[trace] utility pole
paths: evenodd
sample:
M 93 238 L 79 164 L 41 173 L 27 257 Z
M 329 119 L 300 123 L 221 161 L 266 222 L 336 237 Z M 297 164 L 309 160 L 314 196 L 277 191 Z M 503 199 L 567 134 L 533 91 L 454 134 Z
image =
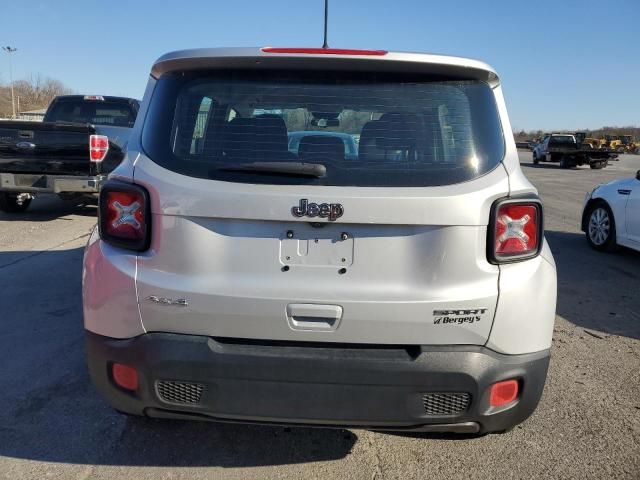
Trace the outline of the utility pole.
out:
M 16 117 L 16 109 L 14 97 L 14 89 L 12 73 L 12 67 L 11 54 L 17 51 L 17 49 L 9 46 L 3 46 L 2 49 L 8 54 L 9 60 L 9 68 L 10 82 L 12 102 L 12 107 L 13 119 L 17 118 Z

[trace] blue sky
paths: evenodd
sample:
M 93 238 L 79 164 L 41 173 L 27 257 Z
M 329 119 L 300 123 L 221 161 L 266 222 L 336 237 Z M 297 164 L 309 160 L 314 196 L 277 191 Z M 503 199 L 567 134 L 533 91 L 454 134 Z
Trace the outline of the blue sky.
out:
M 575 0 L 525 1 L 330 0 L 329 45 L 333 47 L 376 48 L 398 51 L 419 51 L 467 56 L 487 61 L 500 73 L 513 127 L 520 129 L 594 128 L 604 125 L 640 125 L 640 0 L 582 1 Z M 19 48 L 13 58 L 15 79 L 39 73 L 60 80 L 78 92 L 142 97 L 151 63 L 163 53 L 184 48 L 222 46 L 321 46 L 323 0 L 155 0 L 103 1 L 49 0 L 37 2 L 3 2 L 0 44 Z M 0 82 L 8 83 L 8 61 L 3 53 L 0 59 Z

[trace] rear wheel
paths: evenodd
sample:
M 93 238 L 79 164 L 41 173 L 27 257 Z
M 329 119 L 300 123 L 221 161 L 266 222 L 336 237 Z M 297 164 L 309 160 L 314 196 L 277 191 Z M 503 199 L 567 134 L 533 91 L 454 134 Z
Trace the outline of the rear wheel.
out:
M 29 206 L 32 200 L 31 196 L 27 194 L 17 194 L 5 192 L 0 192 L 0 211 L 3 211 L 7 213 L 17 213 L 24 212 Z
M 535 164 L 535 165 L 539 164 L 539 159 L 536 153 L 534 151 L 533 156 L 533 164 Z
M 606 163 L 605 161 L 597 161 L 599 162 L 594 162 L 590 163 L 590 168 L 593 169 L 601 169 L 605 167 Z
M 610 207 L 605 202 L 596 202 L 590 206 L 587 214 L 586 237 L 589 244 L 592 248 L 601 251 L 613 251 L 617 248 L 616 240 L 615 221 Z
M 560 168 L 567 169 L 571 167 L 571 165 L 568 159 L 564 156 L 562 157 L 561 158 L 559 164 Z

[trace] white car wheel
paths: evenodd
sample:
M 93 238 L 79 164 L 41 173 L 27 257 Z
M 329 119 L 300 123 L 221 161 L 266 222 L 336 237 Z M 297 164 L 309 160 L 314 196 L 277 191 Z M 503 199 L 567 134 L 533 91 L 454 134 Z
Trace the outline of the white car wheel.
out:
M 612 212 L 606 204 L 599 202 L 591 207 L 588 218 L 586 235 L 589 245 L 598 250 L 609 250 L 614 249 L 616 245 L 615 236 L 615 223 Z

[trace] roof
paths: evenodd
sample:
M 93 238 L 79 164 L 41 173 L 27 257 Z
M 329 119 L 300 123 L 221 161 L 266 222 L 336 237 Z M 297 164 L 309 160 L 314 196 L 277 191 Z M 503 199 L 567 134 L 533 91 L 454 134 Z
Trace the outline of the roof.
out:
M 499 77 L 493 68 L 484 62 L 468 58 L 421 53 L 387 52 L 368 55 L 312 53 L 271 53 L 257 47 L 236 47 L 232 48 L 210 48 L 183 50 L 165 54 L 154 63 L 151 73 L 156 79 L 165 73 L 177 70 L 244 68 L 257 69 L 292 69 L 309 70 L 326 69 L 352 71 L 398 72 L 424 73 L 484 81 L 493 87 L 499 85 Z
M 80 95 L 74 94 L 72 95 L 62 95 L 56 96 L 54 100 L 58 101 L 61 100 L 82 100 L 88 96 L 97 96 L 101 97 L 106 101 L 114 101 L 119 102 L 123 101 L 128 102 L 134 101 L 139 102 L 139 100 L 133 98 L 127 97 L 114 96 L 100 95 Z

